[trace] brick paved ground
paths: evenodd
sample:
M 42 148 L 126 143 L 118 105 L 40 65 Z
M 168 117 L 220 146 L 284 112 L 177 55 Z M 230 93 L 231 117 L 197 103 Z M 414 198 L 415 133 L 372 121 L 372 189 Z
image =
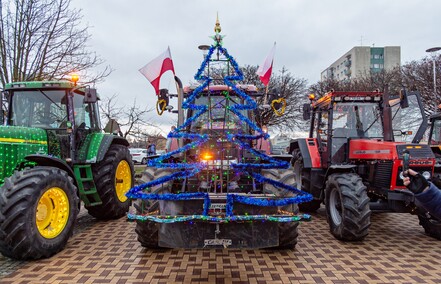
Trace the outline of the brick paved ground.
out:
M 237 249 L 197 250 L 173 250 L 151 251 L 142 248 L 136 240 L 133 223 L 128 223 L 124 219 L 106 222 L 100 222 L 86 216 L 82 216 L 80 226 L 64 251 L 49 259 L 31 262 L 14 262 L 0 257 L 0 271 L 7 275 L 0 276 L 0 283 L 170 283 L 340 283 L 441 283 L 441 242 L 425 236 L 416 217 L 406 214 L 377 214 L 372 216 L 372 225 L 369 236 L 363 243 L 345 243 L 335 240 L 329 233 L 322 208 L 318 213 L 313 215 L 313 221 L 301 224 L 299 242 L 295 250 L 241 250 Z

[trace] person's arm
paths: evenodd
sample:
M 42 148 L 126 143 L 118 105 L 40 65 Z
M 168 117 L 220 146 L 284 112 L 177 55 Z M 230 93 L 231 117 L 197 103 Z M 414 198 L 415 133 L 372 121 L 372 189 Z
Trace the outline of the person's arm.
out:
M 411 191 L 414 193 L 415 198 L 421 205 L 425 209 L 433 216 L 441 220 L 441 190 L 432 183 L 427 181 L 424 177 L 413 170 L 409 169 L 408 174 L 403 181 L 404 185 Z
M 415 194 L 415 197 L 421 204 L 432 216 L 437 218 L 437 219 L 441 220 L 441 190 L 432 183 L 430 183 L 430 186 L 422 192 L 418 194 Z

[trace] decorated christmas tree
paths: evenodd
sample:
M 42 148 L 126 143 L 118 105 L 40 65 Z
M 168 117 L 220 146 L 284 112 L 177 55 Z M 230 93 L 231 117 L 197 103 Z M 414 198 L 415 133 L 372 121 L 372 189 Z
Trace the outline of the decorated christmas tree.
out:
M 254 111 L 259 107 L 251 96 L 260 94 L 254 86 L 236 84 L 243 80 L 243 74 L 236 61 L 223 46 L 220 26 L 218 20 L 215 27 L 214 43 L 210 47 L 194 78 L 200 83 L 197 87 L 187 89 L 182 107 L 187 110 L 187 119 L 167 136 L 171 139 L 182 139 L 182 147 L 149 161 L 147 169 L 145 182 L 131 189 L 127 196 L 135 200 L 136 214 L 129 214 L 128 217 L 138 221 L 137 231 L 141 242 L 145 246 L 154 246 L 157 237 L 153 224 L 187 223 L 192 224 L 208 221 L 213 224 L 224 224 L 229 222 L 258 221 L 272 221 L 288 227 L 290 231 L 296 229 L 299 220 L 309 220 L 310 215 L 297 215 L 297 203 L 310 201 L 312 196 L 295 188 L 295 177 L 288 162 L 271 157 L 266 153 L 255 148 L 256 141 L 269 139 L 269 135 L 255 123 Z M 222 64 L 226 67 L 212 77 L 211 67 Z M 200 209 L 194 209 L 190 201 L 204 201 Z M 231 246 L 233 241 L 214 241 L 215 245 Z M 283 236 L 278 245 L 292 245 L 293 241 L 283 241 Z M 212 240 L 219 240 L 219 226 Z M 153 240 L 145 237 L 146 234 L 155 235 Z M 254 242 L 253 247 L 263 246 L 258 242 Z M 173 227 L 173 230 L 184 230 L 183 227 Z M 171 208 L 166 202 L 174 204 Z

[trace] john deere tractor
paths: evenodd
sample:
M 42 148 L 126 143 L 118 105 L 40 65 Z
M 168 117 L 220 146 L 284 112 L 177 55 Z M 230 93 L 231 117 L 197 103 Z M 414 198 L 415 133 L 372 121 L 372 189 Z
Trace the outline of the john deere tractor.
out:
M 7 111 L 2 110 L 0 132 L 0 251 L 3 255 L 17 259 L 35 259 L 49 257 L 62 250 L 72 233 L 82 200 L 89 214 L 99 219 L 113 219 L 125 216 L 130 204 L 125 194 L 133 185 L 133 164 L 127 147 L 128 143 L 124 138 L 111 134 L 106 134 L 101 131 L 97 101 L 98 97 L 95 89 L 87 87 L 78 87 L 75 83 L 66 81 L 48 81 L 44 82 L 20 82 L 7 84 L 2 94 L 7 106 Z

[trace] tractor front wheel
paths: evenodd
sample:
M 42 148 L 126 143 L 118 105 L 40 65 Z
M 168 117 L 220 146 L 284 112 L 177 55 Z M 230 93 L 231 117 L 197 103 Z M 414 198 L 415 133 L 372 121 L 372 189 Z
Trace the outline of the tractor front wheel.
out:
M 37 167 L 15 172 L 13 176 L 6 179 L 4 184 L 0 189 L 0 250 L 2 254 L 8 257 L 21 260 L 47 258 L 62 250 L 73 232 L 73 228 L 79 211 L 79 198 L 72 179 L 66 172 L 58 168 L 37 166 Z
M 90 206 L 86 207 L 90 215 L 98 219 L 117 219 L 124 216 L 129 211 L 130 201 L 125 195 L 134 184 L 134 171 L 129 150 L 124 145 L 112 144 L 108 150 L 103 160 L 93 166 L 93 172 L 94 180 L 98 194 L 102 202 L 102 205 Z
M 135 231 L 137 234 L 138 238 L 137 238 L 143 247 L 154 249 L 160 248 L 158 244 L 159 240 L 159 223 L 151 221 L 143 221 L 137 220 Z M 159 204 L 157 200 L 147 200 L 139 199 L 134 202 L 134 205 L 137 215 L 142 215 L 151 214 L 159 210 Z M 139 183 L 146 183 L 168 175 L 173 174 L 172 170 L 165 168 L 159 168 L 147 167 L 143 173 Z M 169 192 L 170 191 L 173 180 L 151 187 L 148 193 L 157 193 L 157 194 Z M 155 215 L 160 215 L 158 211 Z
M 327 218 L 331 233 L 339 240 L 348 241 L 358 241 L 364 239 L 368 234 L 368 229 L 370 225 L 370 216 L 371 212 L 369 208 L 369 199 L 366 192 L 366 187 L 363 183 L 361 178 L 357 174 L 351 173 L 337 173 L 329 176 L 326 185 L 325 195 Z
M 311 193 L 310 188 L 311 181 L 310 178 L 310 174 L 305 171 L 303 158 L 301 154 L 299 148 L 293 151 L 291 163 L 293 167 L 295 173 L 298 178 L 298 182 L 297 184 L 298 188 L 305 192 Z M 308 202 L 298 204 L 300 211 L 305 212 L 311 213 L 315 212 L 320 208 L 321 204 L 321 200 L 315 199 Z
M 298 233 L 298 228 L 299 222 L 278 222 L 279 240 L 279 246 L 276 248 L 287 249 L 294 249 L 297 243 Z M 296 176 L 292 168 L 284 170 L 278 170 L 272 169 L 266 170 L 262 170 L 261 174 L 265 177 L 276 180 L 288 185 L 296 186 Z M 268 193 L 273 194 L 278 197 L 283 197 L 285 198 L 294 196 L 294 193 L 281 188 L 276 187 L 266 182 L 263 189 L 264 193 Z M 298 214 L 299 210 L 297 204 L 289 204 L 279 209 L 292 214 Z

